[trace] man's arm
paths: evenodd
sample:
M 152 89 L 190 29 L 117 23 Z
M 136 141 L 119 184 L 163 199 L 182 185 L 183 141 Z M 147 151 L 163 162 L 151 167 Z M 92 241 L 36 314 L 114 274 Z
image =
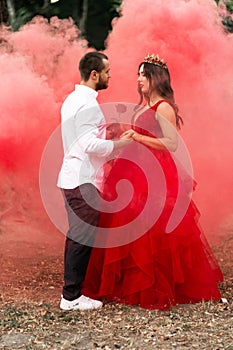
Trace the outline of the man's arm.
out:
M 94 107 L 84 110 L 77 112 L 75 119 L 75 124 L 77 139 L 78 142 L 83 151 L 88 154 L 94 154 L 100 157 L 105 157 L 111 154 L 113 150 L 119 149 L 124 147 L 132 142 L 131 135 L 128 135 L 118 140 L 109 140 L 103 139 L 99 137 L 100 130 L 106 128 L 105 121 L 102 113 L 98 105 Z

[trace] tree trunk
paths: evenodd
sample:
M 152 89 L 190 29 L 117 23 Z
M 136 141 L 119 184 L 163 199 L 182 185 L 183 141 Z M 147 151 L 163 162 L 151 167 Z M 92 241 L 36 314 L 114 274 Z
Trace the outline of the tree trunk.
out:
M 85 37 L 86 25 L 88 14 L 88 0 L 80 0 L 79 2 L 78 0 L 77 15 L 77 23 L 83 37 L 84 35 Z
M 80 29 L 82 33 L 85 33 L 86 25 L 88 14 L 88 0 L 84 0 L 83 3 L 83 9 L 82 16 L 80 22 Z
M 8 15 L 6 5 L 5 0 L 0 0 L 0 24 L 3 23 L 7 23 Z
M 6 1 L 8 12 L 10 24 L 12 26 L 14 24 L 15 18 L 15 11 L 14 0 L 6 0 Z

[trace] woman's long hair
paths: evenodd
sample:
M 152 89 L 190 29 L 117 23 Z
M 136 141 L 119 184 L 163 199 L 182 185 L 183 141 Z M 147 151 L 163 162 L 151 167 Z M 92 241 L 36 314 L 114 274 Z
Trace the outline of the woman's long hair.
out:
M 183 119 L 179 116 L 178 111 L 178 107 L 175 103 L 174 94 L 173 90 L 171 86 L 170 78 L 170 74 L 167 68 L 161 67 L 152 63 L 145 62 L 141 62 L 139 66 L 138 72 L 143 64 L 143 71 L 145 76 L 149 81 L 149 90 L 148 94 L 144 95 L 139 88 L 138 91 L 140 95 L 140 100 L 139 104 L 141 104 L 144 98 L 149 101 L 153 91 L 155 90 L 159 95 L 170 102 L 174 109 L 176 117 L 176 124 L 179 129 L 182 123 L 183 125 Z

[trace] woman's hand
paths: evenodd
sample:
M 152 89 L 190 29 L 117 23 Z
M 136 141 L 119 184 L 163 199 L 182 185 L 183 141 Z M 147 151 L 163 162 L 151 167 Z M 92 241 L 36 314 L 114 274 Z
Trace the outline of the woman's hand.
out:
M 130 129 L 128 130 L 127 130 L 120 135 L 120 139 L 121 138 L 131 139 L 132 141 L 132 137 L 134 133 L 134 130 Z
M 130 144 L 133 140 L 132 136 L 134 132 L 134 131 L 130 129 L 131 130 L 128 130 L 124 132 L 120 135 L 120 139 L 113 141 L 114 143 L 114 149 L 118 149 L 126 146 Z
M 133 132 L 135 133 L 132 135 L 133 140 L 141 143 L 143 142 L 143 135 L 137 132 Z
M 134 131 L 133 129 L 130 129 L 126 131 L 121 135 L 121 137 L 125 137 L 130 138 L 135 141 L 140 142 L 142 142 L 143 135 L 139 134 L 139 133 Z

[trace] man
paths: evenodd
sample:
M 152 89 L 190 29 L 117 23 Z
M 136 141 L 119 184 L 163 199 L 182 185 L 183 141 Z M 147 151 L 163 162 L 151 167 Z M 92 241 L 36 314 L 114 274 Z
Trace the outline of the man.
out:
M 62 134 L 64 153 L 64 157 L 58 180 L 58 185 L 62 190 L 68 217 L 69 227 L 66 238 L 64 260 L 64 283 L 62 297 L 60 304 L 60 308 L 64 310 L 88 310 L 98 308 L 102 306 L 102 302 L 98 300 L 94 300 L 82 295 L 82 283 L 85 277 L 86 270 L 90 256 L 93 243 L 95 238 L 95 234 L 99 221 L 99 204 L 100 200 L 99 191 L 101 187 L 102 177 L 101 167 L 104 163 L 104 159 L 111 154 L 113 150 L 126 146 L 131 142 L 128 136 L 118 140 L 105 140 L 106 132 L 105 121 L 103 114 L 97 101 L 98 90 L 107 89 L 110 76 L 110 68 L 108 58 L 105 54 L 98 52 L 89 52 L 81 58 L 79 65 L 81 80 L 80 84 L 75 85 L 75 89 L 65 100 L 62 106 L 61 112 L 62 120 Z

